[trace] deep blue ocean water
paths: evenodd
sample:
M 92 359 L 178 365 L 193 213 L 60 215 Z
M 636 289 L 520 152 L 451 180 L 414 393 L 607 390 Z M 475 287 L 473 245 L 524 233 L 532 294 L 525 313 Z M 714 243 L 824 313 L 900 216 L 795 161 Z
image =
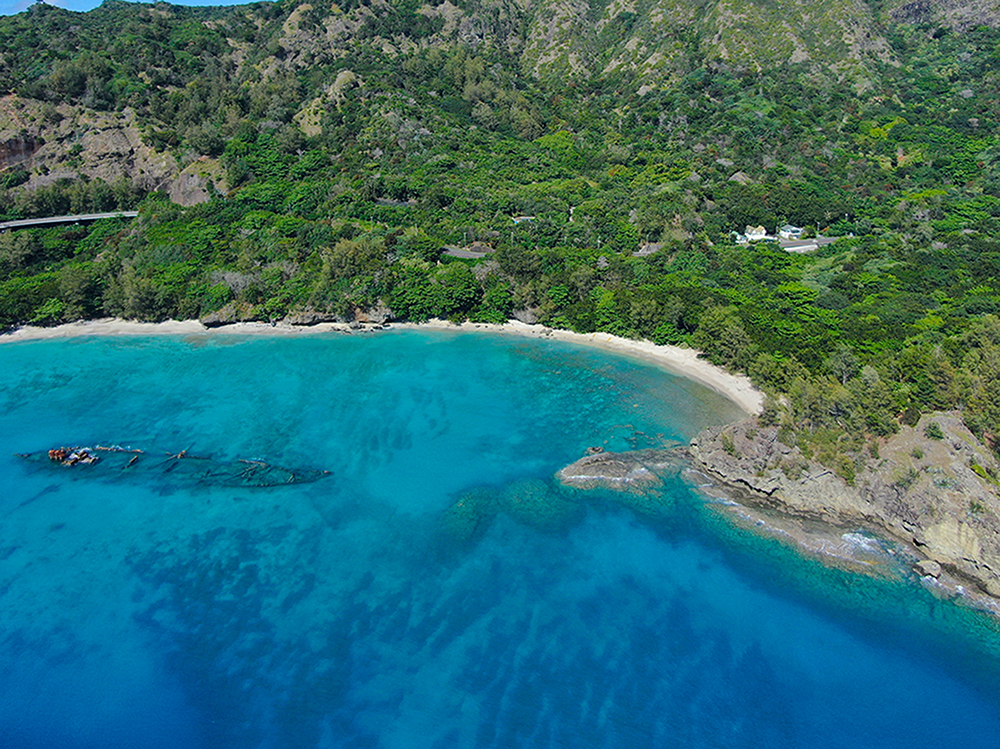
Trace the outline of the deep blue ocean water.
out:
M 0 357 L 0 747 L 677 747 L 992 747 L 1000 746 L 1000 633 L 986 617 L 934 598 L 911 579 L 866 578 L 822 566 L 777 543 L 732 527 L 678 480 L 667 483 L 655 518 L 634 513 L 607 494 L 559 489 L 552 475 L 593 445 L 618 450 L 687 440 L 703 426 L 739 416 L 721 397 L 647 364 L 568 344 L 470 333 L 396 331 L 362 336 L 86 338 L 3 344 Z M 316 483 L 256 489 L 202 485 L 161 469 L 120 475 L 31 464 L 14 456 L 62 444 L 128 443 L 159 455 L 186 449 L 222 462 L 254 457 L 291 467 L 328 469 L 333 475 Z M 524 510 L 495 512 L 474 527 L 455 523 L 455 504 L 478 498 L 494 508 L 573 507 L 553 521 Z

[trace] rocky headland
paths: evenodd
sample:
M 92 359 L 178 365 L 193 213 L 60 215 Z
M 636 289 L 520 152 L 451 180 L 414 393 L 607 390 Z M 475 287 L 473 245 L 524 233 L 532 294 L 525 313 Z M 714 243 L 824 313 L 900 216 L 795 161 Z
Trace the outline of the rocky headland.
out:
M 986 447 L 965 427 L 958 413 L 927 414 L 913 427 L 905 426 L 879 446 L 878 454 L 867 459 L 849 480 L 807 456 L 799 446 L 783 443 L 778 426 L 762 425 L 756 416 L 724 427 L 708 428 L 692 441 L 689 450 L 692 467 L 726 490 L 736 501 L 751 508 L 765 508 L 793 518 L 816 521 L 846 529 L 865 529 L 902 543 L 916 553 L 918 574 L 939 580 L 947 588 L 1000 598 L 1000 504 L 997 461 Z

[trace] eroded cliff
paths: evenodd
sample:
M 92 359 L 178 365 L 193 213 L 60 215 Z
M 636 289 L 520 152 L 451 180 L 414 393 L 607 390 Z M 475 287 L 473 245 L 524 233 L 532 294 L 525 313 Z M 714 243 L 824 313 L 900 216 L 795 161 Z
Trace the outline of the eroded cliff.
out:
M 1000 499 L 997 480 L 998 464 L 989 450 L 973 436 L 956 413 L 926 414 L 914 428 L 906 426 L 879 446 L 877 457 L 867 460 L 850 482 L 809 458 L 798 445 L 784 444 L 777 426 L 762 426 L 756 417 L 728 426 L 705 430 L 691 444 L 690 451 L 694 467 L 739 494 L 742 501 L 837 525 L 862 526 L 912 545 L 918 552 L 960 580 L 974 584 L 981 591 L 1000 599 Z M 934 573 L 937 567 L 930 563 L 923 571 Z

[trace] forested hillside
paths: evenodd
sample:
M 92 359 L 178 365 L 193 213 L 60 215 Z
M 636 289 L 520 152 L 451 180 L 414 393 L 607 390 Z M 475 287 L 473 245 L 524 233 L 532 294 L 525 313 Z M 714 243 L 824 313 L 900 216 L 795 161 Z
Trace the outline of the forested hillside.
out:
M 556 326 L 693 345 L 785 398 L 769 410 L 846 477 L 900 422 L 915 423 L 922 411 L 961 408 L 968 425 L 990 442 L 1000 430 L 1000 37 L 998 10 L 977 3 L 648 2 L 411 2 L 352 0 L 329 8 L 285 2 L 211 9 L 109 2 L 85 15 L 42 5 L 0 22 L 0 212 L 6 219 L 138 207 L 138 220 L 0 233 L 0 325 L 51 324 L 83 317 L 260 319 L 447 318 L 502 322 L 514 315 Z M 771 231 L 786 222 L 841 239 L 809 255 L 790 254 L 769 243 L 736 245 L 732 233 L 761 223 Z M 442 253 L 446 245 L 489 250 L 481 259 L 456 259 Z

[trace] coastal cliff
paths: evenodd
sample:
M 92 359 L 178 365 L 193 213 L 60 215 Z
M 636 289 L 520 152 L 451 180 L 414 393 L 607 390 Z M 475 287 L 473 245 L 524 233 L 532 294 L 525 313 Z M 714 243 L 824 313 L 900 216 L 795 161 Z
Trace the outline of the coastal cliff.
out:
M 919 572 L 936 577 L 943 571 L 993 597 L 1000 598 L 1000 503 L 997 461 L 964 425 L 956 412 L 925 415 L 915 427 L 906 427 L 880 444 L 876 455 L 869 458 L 852 477 L 845 478 L 807 456 L 799 446 L 784 443 L 778 426 L 762 425 L 756 416 L 731 425 L 704 430 L 690 445 L 693 467 L 737 494 L 740 502 L 841 526 L 860 526 L 905 542 L 926 559 L 917 565 Z

